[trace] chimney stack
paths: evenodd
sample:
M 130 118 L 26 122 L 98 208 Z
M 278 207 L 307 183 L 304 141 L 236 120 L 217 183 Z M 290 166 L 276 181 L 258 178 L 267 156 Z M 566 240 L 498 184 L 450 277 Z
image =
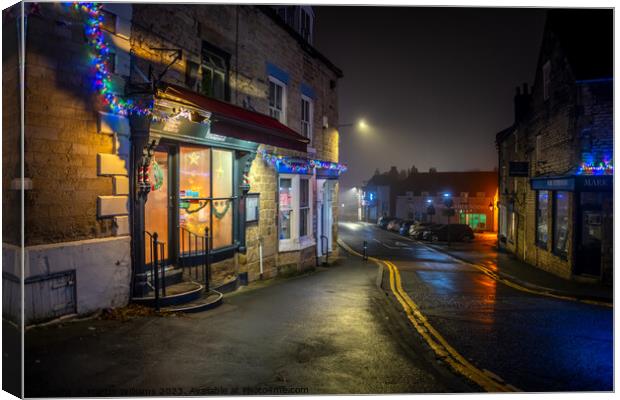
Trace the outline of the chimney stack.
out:
M 515 125 L 522 121 L 527 114 L 529 110 L 530 103 L 531 97 L 531 93 L 528 93 L 528 84 L 523 82 L 522 87 L 522 92 L 519 86 L 516 87 L 516 93 L 514 99 L 514 103 Z

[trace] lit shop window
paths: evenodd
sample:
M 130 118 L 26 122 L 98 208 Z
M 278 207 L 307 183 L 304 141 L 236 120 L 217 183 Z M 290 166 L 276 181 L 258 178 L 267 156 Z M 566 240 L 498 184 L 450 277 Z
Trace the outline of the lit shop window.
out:
M 279 216 L 279 239 L 282 240 L 291 239 L 291 230 L 292 204 L 292 178 L 280 178 L 279 189 L 279 205 L 280 209 Z
M 559 255 L 564 256 L 567 252 L 566 243 L 567 245 L 569 211 L 569 192 L 556 192 L 554 198 L 555 202 L 554 213 L 554 252 Z
M 539 191 L 537 195 L 536 223 L 536 240 L 537 244 L 541 246 L 546 247 L 548 239 L 548 226 L 549 204 L 549 191 Z
M 314 243 L 312 237 L 312 202 L 311 181 L 309 177 L 297 175 L 281 174 L 279 180 L 279 227 L 280 251 L 295 250 Z
M 275 78 L 269 76 L 269 115 L 283 123 L 287 122 L 286 121 L 286 86 L 281 82 Z
M 299 237 L 303 237 L 307 236 L 309 231 L 310 211 L 310 187 L 308 178 L 300 178 L 300 198 L 299 211 L 300 215 L 299 228 Z
M 209 228 L 213 249 L 229 246 L 232 242 L 233 207 L 232 174 L 233 153 L 229 151 L 198 147 L 185 147 L 180 147 L 179 212 L 180 221 L 181 253 L 188 251 L 196 244 L 189 242 L 192 234 L 201 236 L 205 235 L 205 228 Z

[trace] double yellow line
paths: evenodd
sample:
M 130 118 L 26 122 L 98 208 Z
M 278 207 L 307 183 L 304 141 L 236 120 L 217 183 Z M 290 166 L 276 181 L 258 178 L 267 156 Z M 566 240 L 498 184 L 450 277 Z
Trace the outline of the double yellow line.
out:
M 384 265 L 388 268 L 390 279 L 390 288 L 397 300 L 401 305 L 411 324 L 427 343 L 435 353 L 437 357 L 448 364 L 456 371 L 475 383 L 487 392 L 508 392 L 519 391 L 514 386 L 506 384 L 493 374 L 487 373 L 477 368 L 456 351 L 430 323 L 426 317 L 422 314 L 419 308 L 402 288 L 401 278 L 398 268 L 391 262 L 386 260 L 382 260 L 372 257 L 367 258 L 379 265 Z M 339 239 L 338 242 L 344 249 L 353 254 L 362 256 Z
M 562 300 L 579 302 L 593 305 L 613 308 L 613 304 L 611 303 L 593 300 L 581 299 L 573 296 L 561 295 L 542 290 L 537 290 L 528 288 L 504 278 L 492 270 L 482 265 L 470 262 L 464 261 L 440 250 L 422 243 L 419 244 L 431 250 L 446 256 L 461 264 L 471 266 L 477 269 L 492 279 L 514 289 L 531 294 L 549 297 Z

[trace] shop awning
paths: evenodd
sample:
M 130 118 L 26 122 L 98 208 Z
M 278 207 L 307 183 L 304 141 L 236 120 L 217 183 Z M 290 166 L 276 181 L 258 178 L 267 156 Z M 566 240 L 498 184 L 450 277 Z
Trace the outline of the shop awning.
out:
M 210 98 L 176 85 L 168 84 L 161 90 L 164 96 L 201 109 L 211 113 L 211 131 L 215 134 L 232 137 L 243 140 L 285 148 L 298 151 L 306 152 L 309 140 L 290 128 L 271 117 L 224 102 Z

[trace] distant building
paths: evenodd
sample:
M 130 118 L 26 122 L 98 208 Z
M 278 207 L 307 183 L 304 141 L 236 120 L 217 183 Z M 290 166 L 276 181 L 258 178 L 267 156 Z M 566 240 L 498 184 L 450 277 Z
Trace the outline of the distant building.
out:
M 365 202 L 366 206 L 363 214 L 368 221 L 374 221 L 382 215 L 393 216 L 399 218 L 427 222 L 448 223 L 461 223 L 470 225 L 474 230 L 483 231 L 492 231 L 497 229 L 497 211 L 495 206 L 497 199 L 497 171 L 439 172 L 433 169 L 426 173 L 415 172 L 411 173 L 404 179 L 397 179 L 386 174 L 373 177 L 365 187 Z M 452 202 L 453 215 L 449 215 L 447 204 L 448 200 Z
M 496 135 L 500 171 L 499 236 L 501 246 L 531 264 L 565 278 L 587 277 L 612 283 L 613 248 L 613 10 L 552 10 L 548 15 L 534 81 L 531 93 L 526 85 L 515 95 L 515 123 Z

